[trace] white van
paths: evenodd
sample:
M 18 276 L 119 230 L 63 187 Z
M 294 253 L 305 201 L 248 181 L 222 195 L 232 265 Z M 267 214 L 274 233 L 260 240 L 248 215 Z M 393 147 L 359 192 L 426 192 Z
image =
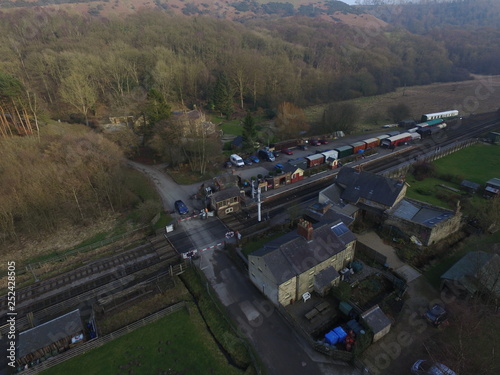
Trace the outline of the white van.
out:
M 242 158 L 238 155 L 236 154 L 232 154 L 230 157 L 230 159 L 231 163 L 238 167 L 242 167 L 244 166 L 244 162 Z

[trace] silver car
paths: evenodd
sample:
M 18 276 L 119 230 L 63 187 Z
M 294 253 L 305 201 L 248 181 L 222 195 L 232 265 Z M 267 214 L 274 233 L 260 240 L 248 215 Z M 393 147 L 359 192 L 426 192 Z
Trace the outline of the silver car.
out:
M 456 373 L 443 364 L 439 363 L 434 363 L 424 360 L 417 360 L 413 365 L 411 369 L 412 373 L 418 375 L 456 375 Z

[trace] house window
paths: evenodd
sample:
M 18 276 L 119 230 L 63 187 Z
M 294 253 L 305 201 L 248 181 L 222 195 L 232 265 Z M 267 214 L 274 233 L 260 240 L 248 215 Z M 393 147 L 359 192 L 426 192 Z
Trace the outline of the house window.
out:
M 286 293 L 284 296 L 285 299 L 289 299 L 291 296 L 291 294 L 290 293 Z
M 310 289 L 312 289 L 314 284 L 312 283 L 310 283 L 308 287 Z
M 262 271 L 261 267 L 258 267 L 258 269 L 261 273 Z
M 311 275 L 313 275 L 315 271 L 313 268 L 309 273 Z
M 291 284 L 291 280 L 290 280 L 286 282 L 285 281 L 284 285 L 287 286 Z
M 254 279 L 256 277 L 255 274 L 251 273 L 251 275 Z
M 232 207 L 228 207 L 230 208 L 225 209 L 225 213 L 227 214 L 233 212 L 233 208 Z
M 233 197 L 233 203 L 237 203 L 238 199 L 238 197 Z

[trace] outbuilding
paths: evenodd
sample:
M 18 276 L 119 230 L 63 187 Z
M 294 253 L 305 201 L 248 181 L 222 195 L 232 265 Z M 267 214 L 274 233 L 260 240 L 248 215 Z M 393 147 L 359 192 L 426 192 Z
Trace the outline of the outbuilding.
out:
M 380 308 L 378 304 L 368 310 L 362 313 L 360 317 L 374 334 L 373 338 L 373 342 L 377 341 L 387 334 L 391 328 L 392 322 Z

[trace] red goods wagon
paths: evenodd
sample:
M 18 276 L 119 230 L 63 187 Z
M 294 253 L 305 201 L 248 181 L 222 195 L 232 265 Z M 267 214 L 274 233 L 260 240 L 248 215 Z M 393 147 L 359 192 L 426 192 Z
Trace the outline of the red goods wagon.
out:
M 380 145 L 380 139 L 376 138 L 370 138 L 363 141 L 366 145 L 366 149 L 374 148 Z
M 356 142 L 352 144 L 349 145 L 353 147 L 353 154 L 355 154 L 364 151 L 366 147 L 366 143 L 364 142 Z
M 381 146 L 384 147 L 393 147 L 398 146 L 412 139 L 411 133 L 403 133 L 398 135 L 381 140 Z
M 307 166 L 310 168 L 321 164 L 324 163 L 325 156 L 322 154 L 314 154 L 316 155 L 311 155 L 307 157 L 306 158 L 307 162 Z

